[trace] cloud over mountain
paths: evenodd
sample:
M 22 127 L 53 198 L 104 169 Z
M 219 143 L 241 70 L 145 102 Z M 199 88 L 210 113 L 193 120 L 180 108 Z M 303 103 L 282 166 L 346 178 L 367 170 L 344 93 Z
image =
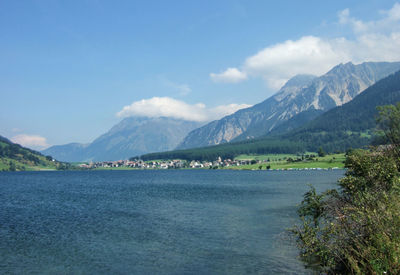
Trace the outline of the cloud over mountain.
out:
M 268 85 L 275 89 L 281 88 L 287 80 L 295 75 L 303 73 L 319 75 L 327 71 L 333 66 L 338 63 L 349 60 L 349 58 L 344 52 L 338 51 L 336 45 L 341 41 L 326 41 L 318 37 L 312 36 L 306 36 L 294 41 L 290 40 L 266 48 L 254 55 L 246 59 L 244 66 L 244 70 L 255 76 L 261 76 L 267 81 Z
M 140 116 L 149 117 L 169 117 L 183 120 L 204 122 L 214 120 L 233 113 L 242 108 L 250 107 L 252 105 L 242 104 L 234 104 L 222 105 L 211 108 L 206 107 L 203 103 L 189 104 L 183 101 L 168 97 L 153 97 L 153 98 L 136 101 L 129 105 L 123 107 L 123 109 L 117 113 L 118 117 Z
M 266 47 L 245 60 L 240 68 L 229 68 L 221 74 L 210 73 L 211 80 L 235 83 L 251 77 L 262 77 L 271 88 L 278 89 L 290 78 L 298 74 L 311 74 L 320 75 L 325 73 L 336 64 L 349 62 L 358 63 L 366 61 L 396 61 L 400 60 L 400 8 L 400 4 L 396 3 L 391 9 L 379 13 L 383 16 L 378 20 L 365 22 L 351 16 L 349 8 L 338 13 L 338 21 L 334 24 L 346 30 L 350 29 L 351 34 L 347 36 L 332 37 L 304 36 L 296 40 L 289 40 Z

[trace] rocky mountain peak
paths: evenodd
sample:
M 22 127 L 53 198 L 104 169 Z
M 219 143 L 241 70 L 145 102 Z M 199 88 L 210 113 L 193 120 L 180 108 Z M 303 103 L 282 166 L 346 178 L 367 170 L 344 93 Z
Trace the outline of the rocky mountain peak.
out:
M 277 126 L 284 122 L 301 113 L 312 109 L 326 111 L 350 101 L 356 96 L 377 81 L 399 70 L 400 70 L 400 62 L 368 62 L 356 65 L 350 62 L 337 65 L 325 74 L 319 77 L 299 75 L 292 78 L 273 96 L 260 103 L 208 124 L 189 133 L 188 135 L 178 147 L 179 149 L 199 147 L 219 144 L 221 143 L 246 139 L 266 135 Z

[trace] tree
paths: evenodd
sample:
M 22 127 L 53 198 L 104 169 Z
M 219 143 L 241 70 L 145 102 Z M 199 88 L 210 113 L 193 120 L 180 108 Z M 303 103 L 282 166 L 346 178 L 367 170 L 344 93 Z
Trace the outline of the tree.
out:
M 386 106 L 379 108 L 380 112 L 377 121 L 384 134 L 391 142 L 390 146 L 376 147 L 369 150 L 353 150 L 348 153 L 346 161 L 347 171 L 344 178 L 339 181 L 340 190 L 330 190 L 322 194 L 316 194 L 314 187 L 304 195 L 304 199 L 298 212 L 302 221 L 301 225 L 294 227 L 292 231 L 296 237 L 302 258 L 306 265 L 321 273 L 334 274 L 400 274 L 400 159 L 398 154 L 400 145 L 400 103 L 395 106 Z
M 9 171 L 16 171 L 16 166 L 14 162 L 10 161 L 9 162 Z
M 400 141 L 400 102 L 395 105 L 391 105 L 381 106 L 377 108 L 379 112 L 379 116 L 377 119 L 377 127 L 380 134 L 384 138 L 380 140 L 393 145 L 393 148 L 396 150 L 397 156 L 400 156 Z
M 400 102 L 395 105 L 391 105 L 381 106 L 377 107 L 379 112 L 379 116 L 377 119 L 378 125 L 378 129 L 380 129 L 392 144 L 399 145 L 400 143 Z
M 319 157 L 324 157 L 326 154 L 322 147 L 319 147 L 318 154 Z

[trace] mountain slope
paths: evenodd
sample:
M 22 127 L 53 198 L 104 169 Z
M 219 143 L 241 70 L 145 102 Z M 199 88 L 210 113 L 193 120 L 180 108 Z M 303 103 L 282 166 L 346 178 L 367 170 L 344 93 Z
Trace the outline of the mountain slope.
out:
M 286 133 L 298 128 L 313 120 L 325 112 L 321 110 L 317 110 L 312 108 L 312 109 L 304 111 L 294 116 L 288 120 L 282 123 L 276 127 L 271 130 L 267 135 L 268 136 L 272 136 Z
M 378 113 L 376 106 L 400 103 L 400 71 L 379 81 L 367 89 L 361 94 L 348 103 L 333 109 L 325 113 L 303 126 L 278 137 L 296 142 L 308 142 L 308 149 L 315 149 L 321 145 L 326 151 L 340 150 L 344 150 L 350 147 L 358 147 L 370 143 L 370 135 L 373 131 L 376 125 L 375 120 Z
M 276 96 L 272 97 L 261 103 L 255 105 L 249 108 L 239 110 L 233 114 L 212 122 L 189 133 L 178 147 L 177 149 L 183 149 L 207 146 L 229 142 L 240 135 L 244 133 L 254 125 L 262 122 L 266 116 L 266 110 L 271 110 L 283 99 L 299 92 L 302 88 L 307 86 L 316 77 L 309 75 L 299 75 L 288 81 Z
M 58 146 L 53 146 L 43 151 L 46 154 L 50 154 L 58 159 L 65 161 L 103 161 L 127 159 L 133 155 L 170 150 L 176 147 L 190 131 L 201 125 L 197 122 L 186 121 L 162 117 L 158 118 L 130 117 L 124 119 L 119 123 L 113 127 L 106 133 L 101 136 L 88 145 L 84 145 L 75 143 Z
M 240 110 L 233 114 L 225 117 L 220 120 L 212 122 L 202 127 L 191 132 L 177 148 L 181 149 L 199 147 L 213 145 L 233 141 L 243 140 L 251 138 L 255 138 L 266 135 L 272 130 L 279 125 L 302 112 L 314 109 L 317 110 L 325 111 L 348 102 L 368 87 L 384 77 L 400 69 L 400 62 L 391 63 L 385 62 L 368 62 L 359 65 L 355 65 L 351 63 L 341 64 L 335 67 L 323 76 L 317 78 L 310 76 L 298 76 L 288 81 L 277 94 L 269 98 L 263 102 L 246 109 Z
M 90 144 L 70 143 L 69 144 L 52 146 L 42 151 L 43 154 L 48 155 L 54 156 L 56 158 L 63 161 L 73 162 L 74 161 L 80 161 L 84 155 L 84 151 L 86 147 Z
M 57 161 L 53 161 L 52 157 L 45 157 L 40 153 L 30 149 L 21 146 L 12 142 L 6 138 L 0 136 L 0 171 L 19 171 L 32 170 L 51 169 L 55 169 L 60 168 L 61 163 Z
M 356 148 L 361 147 L 370 143 L 371 137 L 368 133 L 372 132 L 375 127 L 375 118 L 377 114 L 376 106 L 400 103 L 400 71 L 379 81 L 354 98 L 353 100 L 341 106 L 336 107 L 324 113 L 300 128 L 288 132 L 284 134 L 279 134 L 251 140 L 230 143 L 207 147 L 148 154 L 140 157 L 146 160 L 153 159 L 160 159 L 179 158 L 191 160 L 197 160 L 201 159 L 214 160 L 219 156 L 227 158 L 232 158 L 240 154 L 256 154 L 279 153 L 283 152 L 288 153 L 310 151 L 317 151 L 319 147 L 323 147 L 327 151 L 332 152 L 337 150 L 342 151 L 352 148 Z

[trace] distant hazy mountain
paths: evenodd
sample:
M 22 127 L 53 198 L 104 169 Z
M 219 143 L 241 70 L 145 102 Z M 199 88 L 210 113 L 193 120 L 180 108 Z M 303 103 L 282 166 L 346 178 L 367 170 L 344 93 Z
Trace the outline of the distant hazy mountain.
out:
M 294 77 L 287 82 L 278 93 L 263 102 L 246 109 L 240 110 L 233 114 L 212 122 L 189 133 L 178 147 L 179 149 L 192 148 L 213 145 L 232 141 L 236 141 L 263 136 L 269 133 L 273 129 L 284 122 L 305 111 L 316 110 L 324 112 L 334 107 L 339 106 L 350 101 L 356 96 L 377 81 L 391 74 L 400 69 L 400 62 L 391 63 L 385 62 L 367 62 L 359 65 L 355 65 L 351 63 L 341 64 L 335 67 L 323 76 L 317 77 L 303 75 Z M 315 116 L 308 115 L 296 121 L 296 127 L 300 126 L 299 122 L 303 123 Z M 310 112 L 315 115 L 319 112 Z
M 62 161 L 81 161 L 84 154 L 84 149 L 90 144 L 70 143 L 69 144 L 52 146 L 42 151 L 43 154 L 52 156 L 53 157 Z
M 50 155 L 60 160 L 67 161 L 101 161 L 127 159 L 133 156 L 153 152 L 164 151 L 174 149 L 190 131 L 202 125 L 197 122 L 186 121 L 163 117 L 159 118 L 130 117 L 124 119 L 106 133 L 87 145 L 74 143 L 65 145 L 53 146 L 43 151 L 42 154 Z

